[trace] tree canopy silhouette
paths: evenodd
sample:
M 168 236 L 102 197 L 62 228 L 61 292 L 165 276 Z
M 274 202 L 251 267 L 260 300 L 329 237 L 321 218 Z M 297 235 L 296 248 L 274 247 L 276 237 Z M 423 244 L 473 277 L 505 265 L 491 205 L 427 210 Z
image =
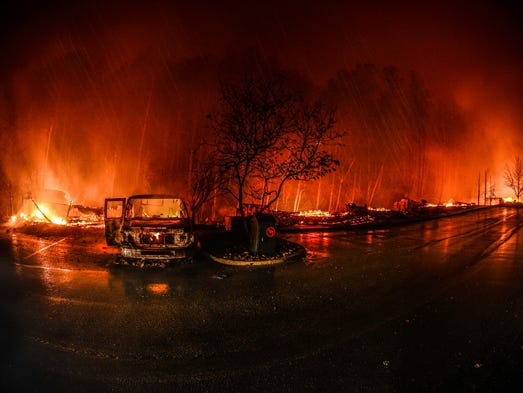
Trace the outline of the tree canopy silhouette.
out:
M 338 142 L 343 134 L 335 129 L 334 109 L 323 105 L 320 101 L 310 102 L 298 91 L 290 87 L 289 79 L 285 74 L 280 73 L 270 78 L 245 78 L 237 83 L 224 84 L 221 88 L 220 105 L 216 113 L 210 116 L 212 132 L 211 150 L 210 157 L 223 181 L 220 183 L 224 191 L 236 200 L 240 214 L 244 217 L 244 204 L 249 203 L 256 204 L 261 211 L 270 208 L 279 198 L 286 183 L 295 180 L 310 180 L 319 178 L 335 170 L 340 162 L 330 153 L 329 146 Z

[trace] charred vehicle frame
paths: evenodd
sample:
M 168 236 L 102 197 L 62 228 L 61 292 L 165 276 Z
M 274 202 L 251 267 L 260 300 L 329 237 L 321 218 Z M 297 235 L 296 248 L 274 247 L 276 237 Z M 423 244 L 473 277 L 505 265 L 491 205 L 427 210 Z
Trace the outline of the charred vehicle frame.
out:
M 134 195 L 127 198 L 105 198 L 104 209 L 105 233 L 107 245 L 119 246 L 122 258 L 129 260 L 177 260 L 192 259 L 195 245 L 195 237 L 192 225 L 183 199 L 177 196 L 162 194 L 146 194 L 142 195 Z

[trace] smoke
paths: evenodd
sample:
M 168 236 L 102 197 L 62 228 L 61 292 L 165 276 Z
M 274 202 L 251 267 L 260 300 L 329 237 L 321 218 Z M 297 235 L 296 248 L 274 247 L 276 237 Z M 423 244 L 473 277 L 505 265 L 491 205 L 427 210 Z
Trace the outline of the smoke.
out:
M 208 131 L 205 118 L 215 105 L 219 82 L 239 70 L 242 57 L 255 52 L 254 63 L 272 59 L 323 89 L 342 71 L 352 71 L 362 64 L 374 64 L 379 71 L 391 65 L 406 75 L 414 70 L 430 93 L 434 110 L 446 106 L 445 125 L 439 124 L 435 135 L 448 144 L 427 142 L 423 164 L 428 166 L 424 189 L 400 182 L 401 173 L 390 174 L 410 160 L 421 166 L 419 157 L 408 156 L 417 149 L 405 142 L 407 133 L 421 129 L 390 120 L 384 129 L 396 143 L 380 146 L 399 166 L 379 164 L 364 182 L 371 161 L 348 140 L 346 149 L 339 152 L 344 167 L 330 177 L 309 185 L 311 197 L 303 199 L 304 205 L 313 206 L 318 199 L 325 210 L 339 200 L 364 202 L 374 189 L 374 202 L 386 205 L 404 193 L 421 198 L 430 189 L 432 199 L 476 201 L 479 175 L 495 185 L 499 197 L 509 192 L 503 184 L 503 167 L 521 152 L 522 98 L 520 9 L 513 6 L 462 2 L 356 1 L 352 2 L 328 1 L 310 5 L 292 1 L 249 4 L 245 2 L 151 1 L 115 1 L 103 5 L 90 2 L 25 2 L 1 13 L 2 87 L 0 92 L 1 166 L 7 182 L 23 193 L 49 187 L 67 191 L 76 202 L 99 206 L 104 197 L 140 192 L 186 192 L 189 168 L 195 164 L 195 151 Z M 358 132 L 348 111 L 339 114 L 338 125 Z M 379 130 L 369 129 L 357 137 L 363 142 L 379 139 Z M 291 187 L 279 207 L 292 206 L 298 191 Z M 318 198 L 326 183 L 333 189 Z M 333 188 L 343 178 L 344 189 Z M 428 184 L 430 175 L 435 177 L 434 184 Z

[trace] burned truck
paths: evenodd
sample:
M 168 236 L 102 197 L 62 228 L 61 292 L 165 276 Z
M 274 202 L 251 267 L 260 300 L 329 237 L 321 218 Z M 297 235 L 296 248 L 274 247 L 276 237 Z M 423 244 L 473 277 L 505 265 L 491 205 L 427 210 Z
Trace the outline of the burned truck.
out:
M 176 196 L 160 194 L 148 194 L 146 195 L 136 195 L 125 198 L 111 198 L 105 199 L 104 210 L 105 232 L 107 245 L 119 246 L 122 259 L 129 260 L 140 260 L 144 262 L 157 260 L 191 260 L 195 245 L 195 238 L 193 229 L 184 200 Z

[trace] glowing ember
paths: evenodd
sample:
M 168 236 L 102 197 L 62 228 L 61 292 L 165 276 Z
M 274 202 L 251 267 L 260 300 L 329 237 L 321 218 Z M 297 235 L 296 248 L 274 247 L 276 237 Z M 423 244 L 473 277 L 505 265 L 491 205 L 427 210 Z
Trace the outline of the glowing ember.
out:
M 368 210 L 372 211 L 383 212 L 387 212 L 391 210 L 389 209 L 388 209 L 381 207 L 376 208 L 370 207 L 368 207 Z
M 299 213 L 299 216 L 308 217 L 330 217 L 332 216 L 331 213 L 325 211 L 317 210 L 312 210 L 308 211 L 304 211 Z

